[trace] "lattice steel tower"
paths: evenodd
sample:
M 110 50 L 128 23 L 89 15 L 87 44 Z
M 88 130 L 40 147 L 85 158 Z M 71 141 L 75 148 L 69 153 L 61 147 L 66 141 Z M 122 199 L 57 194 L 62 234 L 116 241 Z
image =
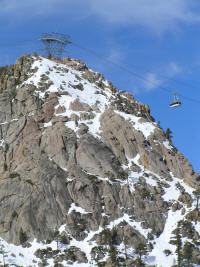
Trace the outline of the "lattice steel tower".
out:
M 42 37 L 38 38 L 38 40 L 42 41 L 45 46 L 44 50 L 46 51 L 48 58 L 54 57 L 57 58 L 61 58 L 62 53 L 65 52 L 64 48 L 65 48 L 67 44 L 71 44 L 72 42 L 69 41 L 69 36 L 64 34 L 62 34 L 55 32 L 53 32 L 49 34 L 48 33 L 44 33 Z

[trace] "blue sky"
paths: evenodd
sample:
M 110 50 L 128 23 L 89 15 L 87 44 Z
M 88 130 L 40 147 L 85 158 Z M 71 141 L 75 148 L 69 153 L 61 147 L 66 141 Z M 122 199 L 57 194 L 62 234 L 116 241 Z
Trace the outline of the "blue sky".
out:
M 70 35 L 73 42 L 85 48 L 93 50 L 103 57 L 99 57 L 73 46 L 67 48 L 69 56 L 81 59 L 91 68 L 104 74 L 105 78 L 110 80 L 119 89 L 127 91 L 133 94 L 137 100 L 150 105 L 152 115 L 161 125 L 164 129 L 169 128 L 173 131 L 173 141 L 175 145 L 190 161 L 196 171 L 200 172 L 200 161 L 199 156 L 200 144 L 199 139 L 200 121 L 199 117 L 200 99 L 200 2 L 196 0 L 171 0 L 165 1 L 157 0 L 54 0 L 1 0 L 0 17 L 0 65 L 12 64 L 21 55 L 25 53 L 39 52 L 42 45 L 37 39 L 42 33 L 56 31 Z M 181 95 L 182 107 L 177 109 L 170 109 L 169 104 L 172 99 L 171 93 L 162 89 L 164 88 L 177 92 Z M 131 72 L 125 71 L 108 62 L 114 62 Z M 136 73 L 144 79 L 139 79 L 132 73 Z M 197 101 L 190 101 L 189 97 Z

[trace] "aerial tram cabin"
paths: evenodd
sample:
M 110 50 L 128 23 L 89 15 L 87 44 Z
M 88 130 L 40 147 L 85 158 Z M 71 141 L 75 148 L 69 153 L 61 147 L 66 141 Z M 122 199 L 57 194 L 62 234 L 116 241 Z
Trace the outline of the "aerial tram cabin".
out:
M 181 102 L 178 100 L 178 96 L 176 92 L 172 92 L 174 96 L 174 100 L 173 101 L 170 105 L 171 108 L 177 107 L 181 106 Z

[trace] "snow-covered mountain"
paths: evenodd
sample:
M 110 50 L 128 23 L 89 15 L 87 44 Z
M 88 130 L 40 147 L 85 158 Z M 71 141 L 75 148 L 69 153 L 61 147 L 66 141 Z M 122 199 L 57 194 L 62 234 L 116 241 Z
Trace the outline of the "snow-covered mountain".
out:
M 12 66 L 0 68 L 0 220 L 1 250 L 0 261 L 11 266 L 103 266 L 107 267 L 124 266 L 150 266 L 167 267 L 175 265 L 186 266 L 190 263 L 200 267 L 200 214 L 198 206 L 200 175 L 194 172 L 190 163 L 173 145 L 169 138 L 151 116 L 149 107 L 136 101 L 133 96 L 116 88 L 100 74 L 89 69 L 80 60 L 65 58 L 61 61 L 54 59 L 50 60 L 39 56 L 24 55 Z

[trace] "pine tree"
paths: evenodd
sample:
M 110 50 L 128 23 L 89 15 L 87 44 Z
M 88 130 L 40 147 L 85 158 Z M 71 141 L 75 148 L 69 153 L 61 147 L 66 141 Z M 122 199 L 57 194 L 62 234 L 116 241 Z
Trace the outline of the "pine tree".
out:
M 115 266 L 118 266 L 118 260 L 117 262 L 118 257 L 118 253 L 116 248 L 115 245 L 111 244 L 110 243 L 109 251 L 108 252 L 110 257 L 113 264 L 115 264 Z
M 193 191 L 193 193 L 196 199 L 196 209 L 198 210 L 199 203 L 200 195 L 200 189 L 196 189 L 198 190 Z
M 173 237 L 170 241 L 171 244 L 176 245 L 176 250 L 175 252 L 177 256 L 177 265 L 175 265 L 179 267 L 183 267 L 182 264 L 182 241 L 180 231 L 180 226 L 181 222 L 178 222 L 177 228 L 173 231 L 174 236 Z
M 117 232 L 115 228 L 114 228 L 111 230 L 107 228 L 102 231 L 103 242 L 106 246 L 107 244 L 107 248 L 109 256 L 109 263 L 111 266 L 115 266 L 115 267 L 119 266 L 118 259 L 118 252 L 116 246 L 115 247 L 116 241 L 116 234 Z
M 127 248 L 128 239 L 124 234 L 123 238 L 124 248 L 124 252 L 125 258 L 127 261 L 128 257 Z
M 192 254 L 194 246 L 193 244 L 187 241 L 184 245 L 183 247 L 182 254 L 183 262 L 184 266 L 191 267 L 193 266 L 191 262 L 192 256 Z
M 172 132 L 168 127 L 165 133 L 165 136 L 170 142 L 171 140 L 173 136 L 172 137 Z
M 141 267 L 146 265 L 144 263 L 144 261 L 143 263 L 142 257 L 146 255 L 148 253 L 146 244 L 142 242 L 138 244 L 135 249 L 135 253 L 139 256 L 138 257 L 136 261 L 137 266 Z
M 180 232 L 180 226 L 178 223 L 178 226 L 176 230 L 176 238 L 175 236 L 176 240 L 176 250 L 178 265 L 178 267 L 182 267 L 181 262 L 182 264 L 182 255 L 181 251 L 182 247 L 182 242 Z
M 19 234 L 19 236 L 20 244 L 24 244 L 28 239 L 28 238 L 25 231 L 21 228 Z

